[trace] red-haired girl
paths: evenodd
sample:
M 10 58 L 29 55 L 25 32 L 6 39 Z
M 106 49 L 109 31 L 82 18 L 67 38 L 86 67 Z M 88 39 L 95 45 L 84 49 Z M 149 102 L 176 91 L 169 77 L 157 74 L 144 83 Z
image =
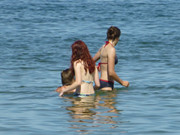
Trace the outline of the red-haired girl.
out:
M 71 47 L 72 47 L 71 66 L 72 74 L 75 75 L 75 80 L 71 85 L 64 87 L 62 87 L 62 92 L 60 92 L 59 96 L 61 96 L 66 92 L 76 89 L 75 96 L 86 96 L 93 95 L 95 92 L 94 93 L 93 80 L 98 88 L 100 85 L 99 79 L 98 72 L 97 68 L 95 67 L 95 63 L 90 54 L 88 49 L 86 45 L 83 41 L 79 40 L 73 43 Z

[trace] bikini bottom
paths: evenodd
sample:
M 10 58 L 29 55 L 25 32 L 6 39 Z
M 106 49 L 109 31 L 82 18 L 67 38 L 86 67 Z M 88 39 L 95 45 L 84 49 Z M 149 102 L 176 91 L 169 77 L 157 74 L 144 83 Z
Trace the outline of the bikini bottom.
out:
M 111 87 L 113 90 L 114 86 L 114 82 L 113 81 L 109 81 L 100 79 L 100 85 L 99 89 L 107 87 Z
M 96 94 L 84 94 L 74 93 L 74 96 L 79 97 L 85 97 L 90 96 L 94 96 Z

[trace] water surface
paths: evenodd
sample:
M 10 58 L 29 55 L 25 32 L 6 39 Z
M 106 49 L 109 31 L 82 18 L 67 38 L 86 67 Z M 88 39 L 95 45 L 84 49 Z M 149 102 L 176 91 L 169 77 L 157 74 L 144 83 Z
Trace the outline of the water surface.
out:
M 180 12 L 179 1 L 173 0 L 168 0 L 164 1 L 160 0 L 153 1 L 147 0 L 128 1 L 120 0 L 88 0 L 84 1 L 80 0 L 73 1 L 57 0 L 43 0 L 39 1 L 35 0 L 28 1 L 22 0 L 15 1 L 5 0 L 1 0 L 0 3 L 0 64 L 0 134 L 18 135 L 23 134 L 33 135 L 58 134 L 98 134 L 153 135 L 179 135 L 180 113 L 180 104 L 179 100 L 180 94 L 180 52 L 180 34 L 179 30 Z M 130 88 L 124 88 L 116 82 L 114 92 L 97 92 L 96 97 L 82 98 L 73 98 L 71 95 L 60 99 L 54 91 L 61 83 L 60 72 L 70 66 L 71 44 L 76 40 L 81 39 L 87 44 L 92 57 L 106 40 L 106 31 L 112 25 L 116 26 L 121 29 L 122 33 L 120 41 L 116 47 L 116 51 L 119 61 L 115 68 L 119 77 L 130 82 Z

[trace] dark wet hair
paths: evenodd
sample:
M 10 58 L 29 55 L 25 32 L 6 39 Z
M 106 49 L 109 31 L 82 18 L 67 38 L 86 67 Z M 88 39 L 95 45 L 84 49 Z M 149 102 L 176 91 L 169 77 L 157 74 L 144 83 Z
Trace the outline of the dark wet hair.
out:
M 74 79 L 74 75 L 72 74 L 71 69 L 66 69 L 62 71 L 61 74 L 62 85 L 71 85 L 72 84 Z
M 109 40 L 113 40 L 114 42 L 115 39 L 120 37 L 121 33 L 120 29 L 114 26 L 112 26 L 108 29 L 107 34 L 107 39 Z

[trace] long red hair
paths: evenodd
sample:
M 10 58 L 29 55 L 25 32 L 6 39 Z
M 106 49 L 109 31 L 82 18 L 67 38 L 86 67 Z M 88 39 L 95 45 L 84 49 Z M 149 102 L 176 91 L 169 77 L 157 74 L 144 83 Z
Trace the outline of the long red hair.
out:
M 84 68 L 87 73 L 87 68 L 89 71 L 89 73 L 93 73 L 95 69 L 95 63 L 90 54 L 87 46 L 83 41 L 79 40 L 78 40 L 74 42 L 71 47 L 72 49 L 71 64 L 72 73 L 74 74 L 74 65 L 73 67 L 74 62 L 78 60 L 82 60 L 84 63 Z

